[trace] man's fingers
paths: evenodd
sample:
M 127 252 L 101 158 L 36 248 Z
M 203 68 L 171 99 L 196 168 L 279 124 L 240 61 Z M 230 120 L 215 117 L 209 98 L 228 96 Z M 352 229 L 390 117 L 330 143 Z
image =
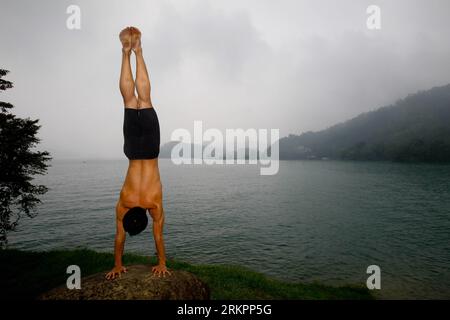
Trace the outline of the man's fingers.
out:
M 111 272 L 108 279 L 112 280 L 116 278 L 116 273 L 115 272 Z
M 167 275 L 171 275 L 171 272 L 165 268 L 160 268 L 157 266 L 153 266 L 151 270 L 152 270 L 153 276 L 164 277 L 165 277 L 167 273 Z

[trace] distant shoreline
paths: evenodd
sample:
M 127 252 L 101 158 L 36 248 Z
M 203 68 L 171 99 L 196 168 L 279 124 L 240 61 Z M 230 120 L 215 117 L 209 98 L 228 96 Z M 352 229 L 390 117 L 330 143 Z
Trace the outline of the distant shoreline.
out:
M 394 164 L 411 165 L 409 164 L 418 165 L 440 165 L 445 166 L 450 165 L 450 162 L 443 162 L 409 161 L 403 161 L 381 160 L 357 159 L 359 160 L 351 159 L 342 159 L 328 158 L 326 159 L 281 159 L 276 161 L 283 162 L 323 162 L 362 163 L 381 163 Z M 84 159 L 72 158 L 54 158 L 49 162 L 68 162 L 85 163 L 103 161 L 119 161 L 128 162 L 128 159 L 124 158 L 88 158 Z M 212 165 L 201 163 L 203 164 L 183 164 L 180 166 L 210 166 Z M 169 161 L 172 159 L 165 157 L 159 157 L 159 160 Z M 225 164 L 212 164 L 219 166 L 228 166 Z M 240 165 L 248 165 L 247 161 L 246 163 Z

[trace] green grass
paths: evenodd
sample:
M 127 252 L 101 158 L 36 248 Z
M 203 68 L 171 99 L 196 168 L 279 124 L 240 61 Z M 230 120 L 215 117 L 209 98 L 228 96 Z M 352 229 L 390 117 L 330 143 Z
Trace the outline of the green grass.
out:
M 33 299 L 39 294 L 54 287 L 65 283 L 67 277 L 66 270 L 67 266 L 74 264 L 81 268 L 83 277 L 95 273 L 109 271 L 113 265 L 113 255 L 109 253 L 101 253 L 86 249 L 77 249 L 75 250 L 60 250 L 39 252 L 12 250 L 0 250 L 0 297 L 11 299 Z M 276 280 L 244 267 L 232 265 L 194 265 L 179 261 L 169 260 L 167 264 L 168 268 L 189 271 L 196 275 L 210 286 L 212 299 L 374 299 L 369 290 L 363 287 L 334 287 L 313 283 L 290 283 Z M 124 254 L 124 265 L 137 264 L 156 264 L 155 258 L 146 257 L 133 254 Z

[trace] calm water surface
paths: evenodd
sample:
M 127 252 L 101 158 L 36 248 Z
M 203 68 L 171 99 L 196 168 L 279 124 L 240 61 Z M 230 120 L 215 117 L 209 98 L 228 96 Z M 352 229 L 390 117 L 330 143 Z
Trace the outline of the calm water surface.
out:
M 163 182 L 166 218 L 165 235 L 167 256 L 194 263 L 223 264 L 239 264 L 278 278 L 295 281 L 318 281 L 328 284 L 365 284 L 367 266 L 375 264 L 380 266 L 382 273 L 382 289 L 378 294 L 384 298 L 450 298 L 450 166 L 438 165 L 321 161 L 281 161 L 279 174 L 272 176 L 260 176 L 256 165 L 200 166 L 175 166 L 168 160 L 160 159 L 160 169 Z M 10 234 L 10 247 L 31 250 L 85 247 L 97 250 L 113 252 L 114 232 L 114 210 L 128 165 L 128 160 L 95 160 L 91 161 L 59 160 L 53 161 L 47 175 L 36 178 L 36 182 L 44 184 L 50 189 L 37 207 L 38 214 L 34 219 L 23 218 L 17 232 Z M 135 237 L 127 237 L 126 251 L 152 255 L 155 251 L 150 226 L 145 232 Z

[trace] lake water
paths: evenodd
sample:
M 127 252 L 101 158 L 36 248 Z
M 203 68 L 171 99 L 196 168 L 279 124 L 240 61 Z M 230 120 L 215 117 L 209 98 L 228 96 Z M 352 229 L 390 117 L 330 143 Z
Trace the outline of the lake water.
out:
M 438 165 L 327 161 L 281 161 L 279 173 L 273 176 L 261 176 L 257 165 L 190 165 L 176 166 L 166 159 L 160 159 L 160 167 L 164 191 L 166 222 L 164 231 L 167 256 L 194 263 L 221 264 L 239 264 L 283 280 L 302 281 L 319 281 L 325 284 L 365 284 L 367 266 L 375 264 L 381 267 L 381 289 L 376 293 L 383 298 L 450 298 L 450 166 Z M 38 176 L 35 181 L 51 188 L 37 207 L 38 215 L 32 219 L 23 217 L 16 233 L 9 234 L 10 247 L 37 250 L 84 247 L 112 253 L 115 231 L 114 210 L 128 165 L 128 160 L 53 161 L 46 176 Z M 150 226 L 145 232 L 135 237 L 127 237 L 126 252 L 154 255 L 155 250 Z

